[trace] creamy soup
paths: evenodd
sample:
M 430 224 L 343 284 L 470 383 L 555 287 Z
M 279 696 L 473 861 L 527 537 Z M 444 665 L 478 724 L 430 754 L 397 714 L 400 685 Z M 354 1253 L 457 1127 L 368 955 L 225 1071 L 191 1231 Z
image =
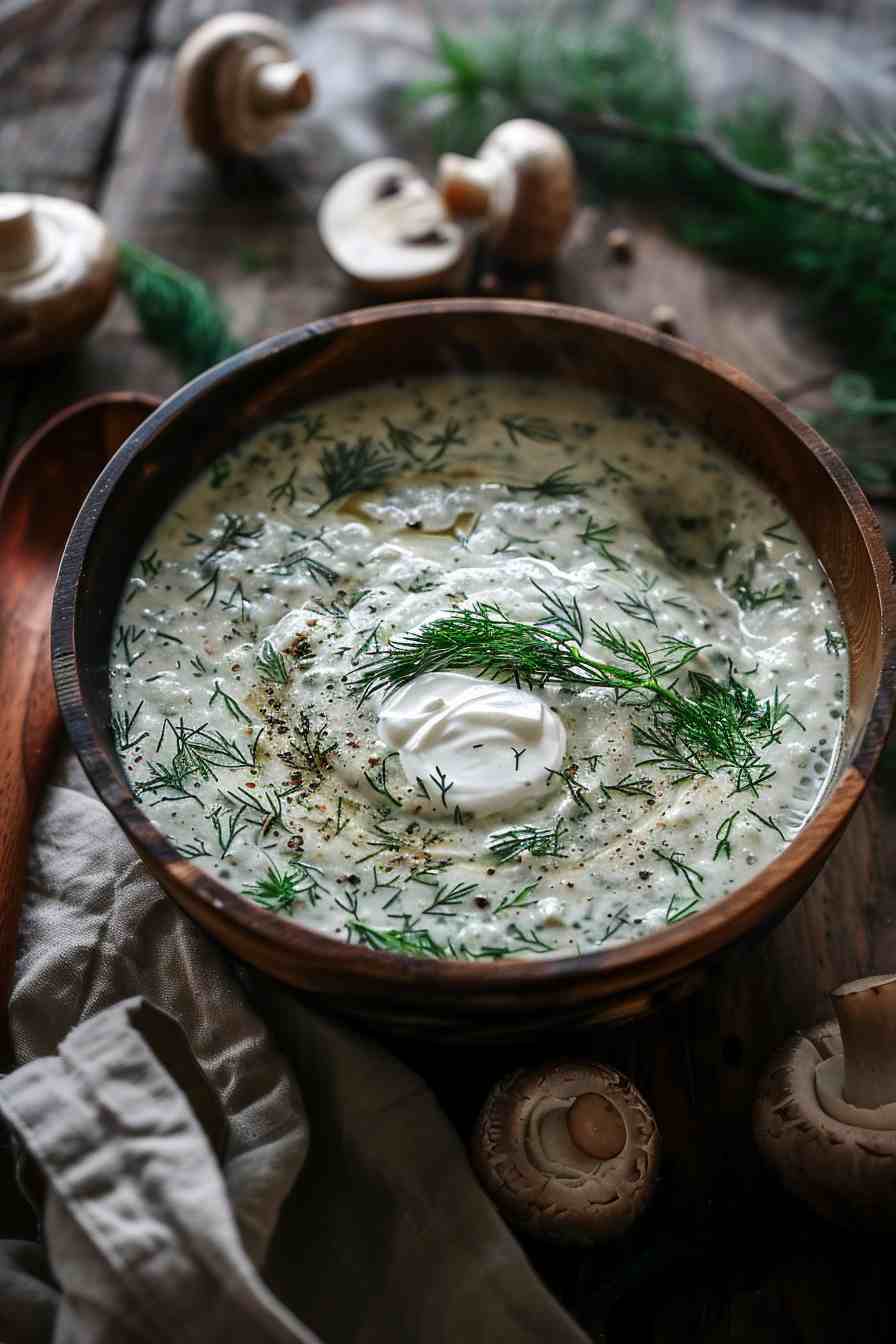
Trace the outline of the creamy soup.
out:
M 685 919 L 758 873 L 807 822 L 835 768 L 848 689 L 846 643 L 833 592 L 805 536 L 769 491 L 704 436 L 664 416 L 560 382 L 456 377 L 393 382 L 319 402 L 268 426 L 218 460 L 180 496 L 143 547 L 123 595 L 110 660 L 114 734 L 134 794 L 180 852 L 257 903 L 318 931 L 368 947 L 436 957 L 483 958 L 569 954 L 619 944 Z

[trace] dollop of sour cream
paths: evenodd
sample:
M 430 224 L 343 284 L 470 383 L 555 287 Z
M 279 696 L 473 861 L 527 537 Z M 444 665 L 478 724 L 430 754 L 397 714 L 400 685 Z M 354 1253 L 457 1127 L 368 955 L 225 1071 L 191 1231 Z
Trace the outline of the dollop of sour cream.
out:
M 551 784 L 550 772 L 561 768 L 566 746 L 566 730 L 558 715 L 532 692 L 459 673 L 425 673 L 383 700 L 377 728 L 381 740 L 399 753 L 401 766 L 410 784 L 418 789 L 414 802 L 429 802 L 431 811 L 441 812 L 447 804 L 483 817 L 529 801 Z

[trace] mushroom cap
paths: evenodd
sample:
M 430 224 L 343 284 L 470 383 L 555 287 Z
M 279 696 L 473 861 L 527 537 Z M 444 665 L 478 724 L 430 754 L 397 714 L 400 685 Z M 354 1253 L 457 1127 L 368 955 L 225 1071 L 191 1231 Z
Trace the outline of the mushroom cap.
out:
M 400 297 L 437 291 L 460 283 L 469 259 L 465 232 L 448 218 L 439 195 L 410 162 L 396 158 L 381 158 L 364 163 L 341 176 L 328 191 L 319 207 L 318 224 L 320 238 L 334 262 L 361 287 L 384 297 Z
M 483 161 L 510 166 L 516 176 L 516 188 L 509 214 L 496 220 L 492 239 L 495 250 L 508 260 L 523 266 L 543 264 L 551 261 L 558 251 L 572 223 L 577 199 L 575 160 L 567 140 L 553 128 L 534 119 L 520 118 L 501 124 L 486 138 L 477 155 Z
M 228 152 L 253 153 L 267 146 L 288 127 L 295 113 L 313 100 L 312 77 L 296 63 L 288 30 L 277 21 L 255 13 L 234 12 L 218 16 L 197 28 L 180 48 L 175 65 L 176 96 L 188 138 L 198 148 L 215 157 Z
M 472 1143 L 472 1162 L 482 1182 L 508 1221 L 533 1235 L 569 1244 L 589 1244 L 609 1240 L 624 1233 L 647 1205 L 655 1185 L 659 1154 L 659 1134 L 653 1113 L 631 1081 L 613 1069 L 588 1061 L 568 1061 L 537 1069 L 520 1069 L 497 1082 L 480 1113 Z
M 117 250 L 102 220 L 84 205 L 60 198 L 10 193 L 0 195 L 0 364 L 18 366 L 74 346 L 101 318 L 111 301 L 117 283 Z
M 836 1022 L 827 1022 L 804 1033 L 800 1031 L 786 1041 L 773 1056 L 762 1079 L 754 1107 L 754 1132 L 758 1147 L 788 1189 L 829 1220 L 849 1224 L 896 1223 L 896 1131 L 851 1124 L 827 1113 L 820 1101 L 816 1073 L 821 1065 L 821 1079 L 832 1086 L 830 1061 L 842 1060 L 842 1039 Z

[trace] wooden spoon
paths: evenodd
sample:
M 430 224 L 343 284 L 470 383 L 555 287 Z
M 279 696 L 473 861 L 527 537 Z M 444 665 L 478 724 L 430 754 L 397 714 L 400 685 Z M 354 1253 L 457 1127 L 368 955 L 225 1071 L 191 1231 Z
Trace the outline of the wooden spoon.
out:
M 52 758 L 60 723 L 51 670 L 49 624 L 54 586 L 61 553 L 80 506 L 98 474 L 124 440 L 159 403 L 157 399 L 140 394 L 118 393 L 97 396 L 80 402 L 52 418 L 22 447 L 0 482 L 0 781 L 0 1058 L 11 1059 L 7 1010 L 14 968 L 16 939 L 25 880 L 32 817 Z

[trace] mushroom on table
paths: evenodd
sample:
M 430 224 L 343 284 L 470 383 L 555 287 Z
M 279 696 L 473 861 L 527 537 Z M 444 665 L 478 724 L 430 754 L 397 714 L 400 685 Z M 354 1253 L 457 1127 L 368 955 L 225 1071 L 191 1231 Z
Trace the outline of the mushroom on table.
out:
M 472 1145 L 473 1164 L 485 1187 L 509 1222 L 535 1236 L 571 1244 L 593 1244 L 622 1235 L 646 1207 L 655 1186 L 659 1156 L 659 1135 L 653 1112 L 632 1082 L 616 1070 L 588 1061 L 572 1061 L 534 1069 L 520 1069 L 504 1078 L 492 1089 L 478 1119 Z
M 100 217 L 82 204 L 60 198 L 0 192 L 0 365 L 24 364 L 72 347 L 104 316 L 117 284 L 117 249 Z
M 338 179 L 323 198 L 318 217 L 319 236 L 334 262 L 362 289 L 382 297 L 400 298 L 460 288 L 469 268 L 468 236 L 464 229 L 449 218 L 439 195 L 413 164 L 400 158 L 379 158 L 354 168 Z
M 311 75 L 295 58 L 288 31 L 283 25 L 260 14 L 236 12 L 215 17 L 195 30 L 180 49 L 175 67 L 176 93 L 187 136 L 194 145 L 212 157 L 235 153 L 254 153 L 266 147 L 289 126 L 294 116 L 311 103 L 314 91 Z
M 791 1037 L 774 1055 L 761 1082 L 754 1110 L 754 1128 L 757 1144 L 786 1186 L 825 1216 L 844 1223 L 896 1223 L 896 975 L 876 975 L 845 984 L 831 994 L 837 1019 Z
M 496 256 L 523 267 L 542 265 L 553 260 L 566 236 L 573 219 L 576 202 L 576 175 L 573 154 L 566 139 L 549 125 L 523 117 L 501 124 L 487 137 L 474 159 L 451 153 L 441 156 L 438 167 L 438 184 L 449 213 L 457 219 L 484 220 L 486 241 Z

